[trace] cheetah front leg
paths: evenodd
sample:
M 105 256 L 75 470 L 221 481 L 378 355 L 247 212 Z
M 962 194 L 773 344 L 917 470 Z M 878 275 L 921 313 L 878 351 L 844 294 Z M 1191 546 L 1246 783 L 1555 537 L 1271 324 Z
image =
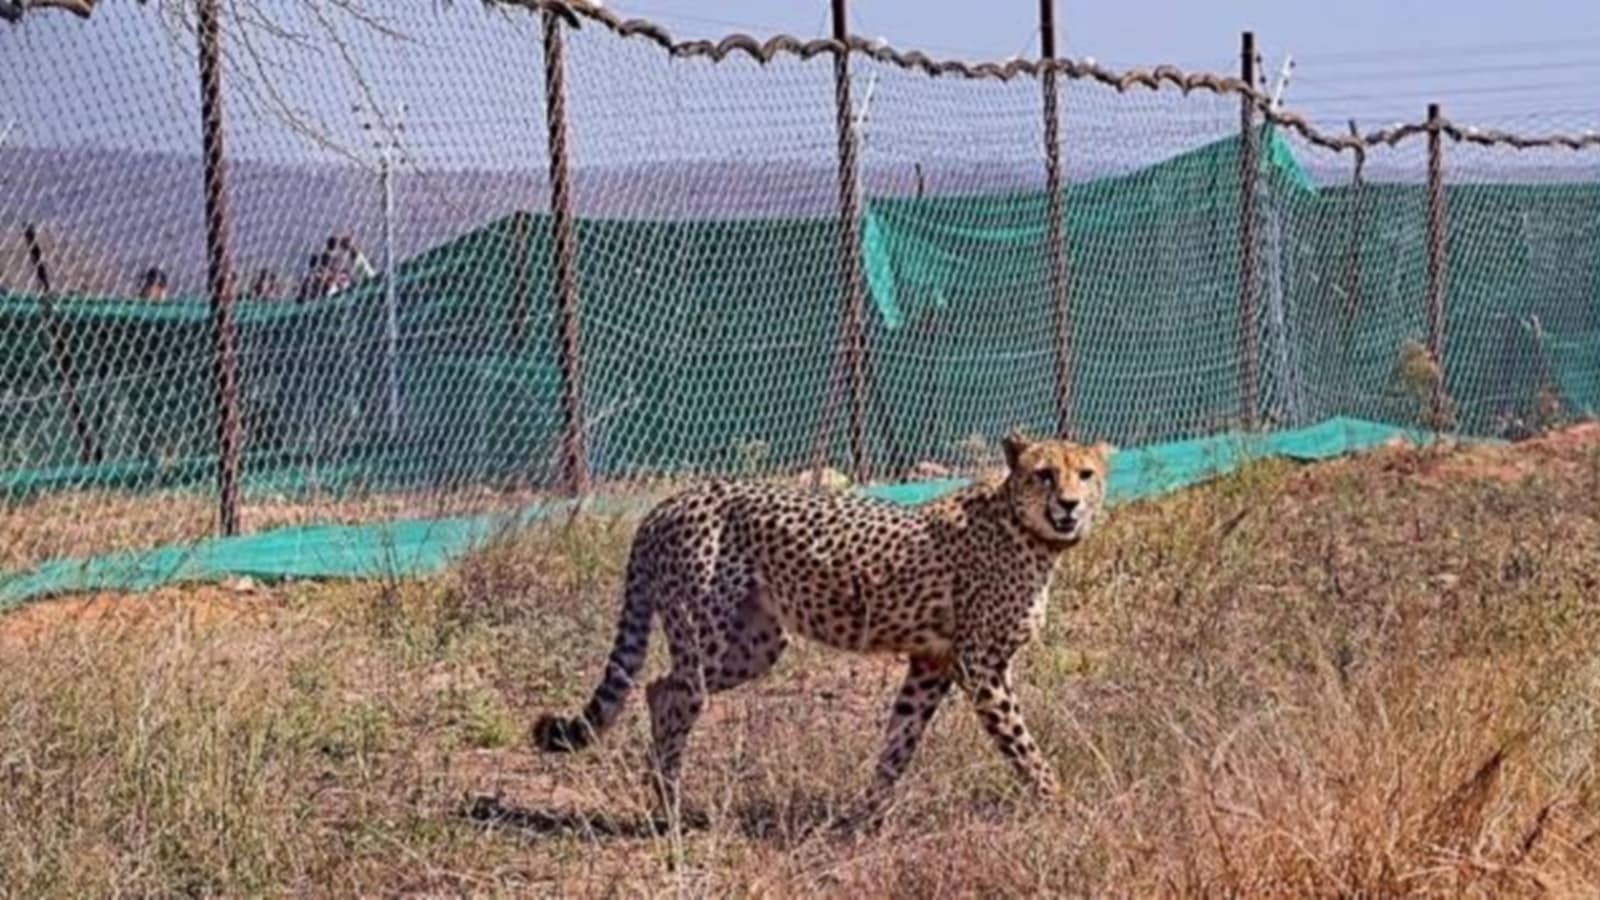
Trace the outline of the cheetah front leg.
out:
M 972 701 L 984 728 L 1018 775 L 1043 797 L 1050 798 L 1060 794 L 1056 775 L 1044 758 L 1028 730 L 1012 687 L 1009 661 L 995 662 L 992 655 L 963 654 L 958 667 L 958 675 L 962 688 Z
M 907 672 L 893 706 L 885 745 L 879 759 L 873 784 L 867 793 L 843 819 L 842 825 L 848 829 L 875 823 L 887 808 L 895 786 L 910 762 L 928 725 L 954 682 L 949 659 L 917 656 L 911 658 Z

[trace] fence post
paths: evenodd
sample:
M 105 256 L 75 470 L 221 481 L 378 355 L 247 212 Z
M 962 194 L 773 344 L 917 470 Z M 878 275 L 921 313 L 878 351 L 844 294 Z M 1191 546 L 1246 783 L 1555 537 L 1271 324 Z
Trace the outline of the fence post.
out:
M 1257 167 L 1254 122 L 1256 66 L 1255 36 L 1247 30 L 1241 37 L 1241 79 L 1245 88 L 1241 94 L 1241 126 L 1239 156 L 1239 308 L 1241 351 L 1240 369 L 1242 410 L 1245 428 L 1254 429 L 1257 422 L 1257 396 L 1258 372 L 1256 318 L 1257 264 L 1255 241 L 1256 198 L 1255 185 Z
M 1428 351 L 1438 374 L 1432 386 L 1431 404 L 1434 428 L 1444 427 L 1447 398 L 1445 389 L 1444 330 L 1446 226 L 1446 213 L 1442 166 L 1443 122 L 1440 105 L 1434 102 L 1427 107 L 1428 157 L 1427 164 L 1427 198 L 1428 218 L 1427 235 Z
M 576 274 L 576 244 L 571 204 L 565 109 L 564 41 L 560 14 L 548 6 L 542 9 L 548 142 L 553 231 L 554 270 L 557 293 L 557 314 L 564 425 L 563 455 L 565 475 L 571 494 L 579 497 L 586 491 L 588 478 L 583 426 L 579 314 Z
M 41 292 L 39 306 L 51 355 L 62 380 L 62 393 L 69 421 L 79 440 L 80 462 L 87 464 L 99 463 L 103 458 L 94 434 L 83 412 L 78 395 L 76 374 L 68 341 L 62 331 L 54 300 L 54 293 L 44 253 L 34 225 L 29 224 L 24 227 L 23 235 Z
M 1361 243 L 1363 239 L 1365 190 L 1364 167 L 1366 156 L 1364 147 L 1354 150 L 1355 158 L 1352 171 L 1349 201 L 1350 221 L 1344 278 L 1345 294 L 1341 319 L 1341 364 L 1343 368 L 1344 395 L 1340 403 L 1348 403 L 1353 395 L 1354 373 L 1354 338 L 1361 308 Z M 1359 140 L 1360 136 L 1356 121 L 1352 119 L 1347 123 L 1351 137 Z
M 230 245 L 230 224 L 226 183 L 220 50 L 221 30 L 219 0 L 201 0 L 198 10 L 199 72 L 200 79 L 208 264 L 208 289 L 211 311 L 217 415 L 219 508 L 221 532 L 226 536 L 238 533 L 238 515 L 241 439 L 236 331 L 233 315 L 234 289 Z
M 395 158 L 393 152 L 393 141 L 385 134 L 380 163 L 383 206 L 385 346 L 385 377 L 387 424 L 387 437 L 392 442 L 399 441 L 400 435 L 399 314 L 395 271 L 398 264 L 394 224 L 395 212 Z
M 1363 226 L 1364 176 L 1365 151 L 1359 148 L 1355 153 L 1351 183 L 1351 226 L 1345 278 L 1346 285 L 1345 312 L 1346 318 L 1353 320 L 1360 310 L 1361 240 Z M 1350 136 L 1359 140 L 1360 135 L 1356 120 L 1350 119 L 1348 125 Z
M 831 0 L 832 36 L 838 44 L 834 59 L 837 128 L 840 223 L 840 277 L 846 303 L 842 338 L 849 389 L 849 424 L 852 479 L 858 483 L 866 481 L 870 474 L 865 442 L 866 351 L 865 346 L 865 301 L 861 275 L 859 231 L 859 197 L 857 165 L 857 147 L 850 87 L 847 0 Z
M 1042 90 L 1047 193 L 1047 244 L 1050 257 L 1050 269 L 1055 361 L 1056 435 L 1068 436 L 1072 429 L 1074 408 L 1069 280 L 1069 263 L 1064 246 L 1064 203 L 1060 154 L 1059 116 L 1057 70 L 1053 64 L 1056 56 L 1054 0 L 1039 0 L 1042 64 Z

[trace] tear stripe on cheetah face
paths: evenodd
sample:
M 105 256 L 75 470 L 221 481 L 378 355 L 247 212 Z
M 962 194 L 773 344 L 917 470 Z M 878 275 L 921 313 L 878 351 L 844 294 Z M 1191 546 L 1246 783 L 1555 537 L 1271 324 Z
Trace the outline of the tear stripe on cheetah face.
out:
M 674 810 L 684 747 L 708 695 L 740 685 L 769 672 L 794 634 L 849 651 L 906 655 L 910 661 L 904 686 L 893 707 L 889 736 L 863 810 L 878 810 L 913 753 L 923 729 L 952 685 L 966 692 L 995 743 L 1023 779 L 1043 794 L 1055 793 L 1055 779 L 1028 733 L 1011 686 L 1010 660 L 1037 633 L 1056 560 L 1063 551 L 1085 537 L 1103 501 L 1110 447 L 1012 436 L 1005 441 L 1007 471 L 1003 478 L 984 480 L 922 507 L 902 507 L 846 494 L 819 494 L 775 484 L 710 482 L 664 500 L 645 518 L 634 540 L 626 573 L 622 609 L 604 677 L 578 717 L 543 716 L 534 727 L 535 741 L 546 751 L 578 750 L 614 722 L 643 665 L 652 617 L 659 615 L 673 659 L 671 671 L 651 683 L 647 692 L 653 732 L 652 763 L 658 802 Z
M 1073 544 L 1086 535 L 1105 498 L 1105 476 L 1112 448 L 1104 442 L 1085 448 L 1063 442 L 1031 442 L 1014 434 L 1006 439 L 1005 446 L 1009 476 L 1007 484 L 1016 518 L 1043 541 Z

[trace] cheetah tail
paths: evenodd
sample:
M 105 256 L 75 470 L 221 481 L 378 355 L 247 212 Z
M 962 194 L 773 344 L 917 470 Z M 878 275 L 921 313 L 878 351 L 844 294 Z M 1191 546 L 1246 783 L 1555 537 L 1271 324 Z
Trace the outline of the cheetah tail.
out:
M 626 595 L 605 674 L 588 702 L 577 717 L 564 717 L 547 714 L 539 718 L 533 728 L 534 741 L 541 751 L 556 753 L 582 750 L 615 721 L 645 661 L 653 610 L 647 591 L 633 587 L 636 582 L 630 578 L 630 589 Z

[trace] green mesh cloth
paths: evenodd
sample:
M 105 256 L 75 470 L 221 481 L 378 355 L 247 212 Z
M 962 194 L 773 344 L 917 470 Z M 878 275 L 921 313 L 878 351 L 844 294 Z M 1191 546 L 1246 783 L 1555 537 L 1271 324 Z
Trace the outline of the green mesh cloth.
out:
M 563 420 L 548 216 L 517 213 L 406 261 L 396 269 L 397 339 L 391 344 L 381 284 L 304 305 L 242 298 L 237 305 L 247 496 L 558 485 Z M 847 468 L 837 224 L 829 218 L 578 222 L 581 381 L 590 471 L 599 479 L 706 473 L 765 474 L 804 468 L 818 445 L 835 467 Z M 890 482 L 922 460 L 959 465 L 992 458 L 994 439 L 1015 426 L 1045 432 L 1055 420 L 1055 344 L 1043 194 L 867 198 L 860 240 L 868 302 L 865 440 L 876 478 Z M 1130 447 L 1179 447 L 1233 433 L 1241 419 L 1237 141 L 1224 140 L 1126 175 L 1071 185 L 1066 200 L 1075 433 Z M 1256 208 L 1258 417 L 1271 439 L 1322 427 L 1405 428 L 1418 422 L 1420 392 L 1403 377 L 1406 345 L 1426 337 L 1426 194 L 1421 184 L 1317 188 L 1277 133 L 1264 128 Z M 154 306 L 122 299 L 64 298 L 50 315 L 40 297 L 0 294 L 0 494 L 13 503 L 50 490 L 210 488 L 216 458 L 209 313 L 199 299 Z M 1600 186 L 1537 184 L 1449 185 L 1444 378 L 1459 432 L 1490 437 L 1550 412 L 1591 413 L 1600 405 Z M 308 553 L 291 533 L 272 537 L 280 563 L 200 564 L 200 571 L 290 572 Z M 97 566 L 66 560 L 21 585 L 96 584 L 58 575 Z M 457 547 L 448 525 L 418 524 L 417 546 Z M 134 566 L 150 576 L 104 582 L 127 585 L 187 570 L 175 562 Z M 76 423 L 55 343 L 72 365 Z M 391 418 L 388 372 L 395 372 L 398 404 Z

